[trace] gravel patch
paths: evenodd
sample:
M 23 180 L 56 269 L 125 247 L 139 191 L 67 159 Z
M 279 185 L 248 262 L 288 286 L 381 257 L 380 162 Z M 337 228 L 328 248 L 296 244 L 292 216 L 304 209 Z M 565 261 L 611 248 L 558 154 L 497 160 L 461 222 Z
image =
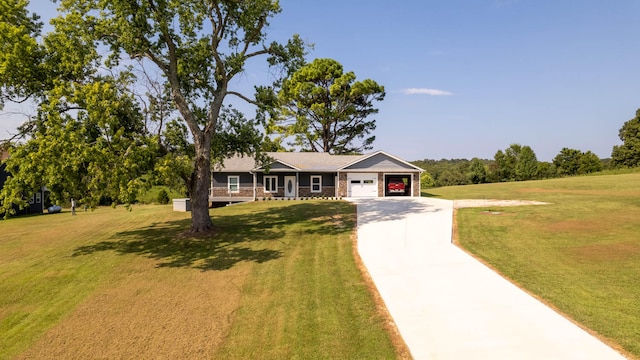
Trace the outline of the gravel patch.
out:
M 460 200 L 454 200 L 454 208 L 470 208 L 474 207 L 478 208 L 489 207 L 507 207 L 512 206 L 535 205 L 547 205 L 551 203 L 535 201 L 525 200 L 508 200 L 486 199 L 462 199 Z

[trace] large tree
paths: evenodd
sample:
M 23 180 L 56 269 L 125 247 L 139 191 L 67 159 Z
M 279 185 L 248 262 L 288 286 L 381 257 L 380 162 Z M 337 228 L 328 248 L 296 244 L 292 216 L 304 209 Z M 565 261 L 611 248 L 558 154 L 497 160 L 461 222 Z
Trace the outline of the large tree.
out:
M 582 156 L 582 152 L 580 150 L 568 148 L 564 147 L 554 158 L 553 163 L 556 167 L 559 174 L 572 176 L 573 175 L 577 175 L 580 168 L 580 160 Z
M 72 30 L 68 35 L 109 51 L 108 58 L 102 65 L 112 69 L 122 69 L 122 60 L 132 59 L 161 74 L 162 87 L 167 88 L 172 102 L 188 132 L 178 126 L 169 129 L 169 136 L 180 136 L 193 142 L 191 147 L 183 145 L 180 153 L 169 153 L 160 169 L 178 169 L 178 175 L 183 176 L 192 202 L 192 232 L 207 231 L 212 225 L 208 210 L 208 198 L 212 157 L 216 160 L 233 151 L 257 150 L 249 145 L 235 143 L 234 133 L 256 140 L 256 134 L 250 130 L 252 124 L 236 111 L 227 109 L 224 105 L 229 94 L 253 103 L 252 98 L 231 89 L 231 80 L 245 69 L 246 61 L 259 56 L 265 56 L 270 65 L 282 65 L 283 74 L 288 75 L 303 61 L 304 45 L 296 36 L 285 45 L 266 43 L 266 30 L 269 18 L 281 11 L 278 2 L 269 0 L 253 0 L 239 1 L 227 0 L 209 1 L 187 0 L 178 1 L 156 0 L 61 0 L 59 9 L 62 15 L 54 21 L 57 29 L 60 23 Z M 180 141 L 174 141 L 174 149 L 180 146 Z M 68 64 L 67 59 L 61 58 L 60 64 Z
M 634 118 L 626 121 L 619 131 L 619 136 L 623 143 L 622 145 L 617 145 L 613 147 L 612 156 L 612 165 L 618 167 L 635 167 L 640 166 L 640 109 L 638 109 Z
M 580 164 L 578 172 L 580 174 L 584 174 L 602 171 L 603 167 L 602 161 L 600 159 L 597 155 L 590 151 L 586 151 L 588 152 L 583 153 L 580 159 Z
M 277 95 L 272 97 L 276 101 L 278 109 L 273 114 L 268 131 L 294 140 L 289 144 L 302 151 L 327 152 L 337 154 L 358 153 L 371 148 L 376 136 L 368 136 L 376 127 L 375 120 L 368 118 L 379 111 L 373 105 L 373 101 L 382 101 L 385 95 L 384 87 L 369 78 L 358 82 L 353 72 L 344 72 L 343 67 L 339 62 L 331 59 L 316 59 L 301 68 L 285 80 Z
M 531 147 L 525 145 L 521 149 L 518 155 L 516 164 L 515 169 L 516 179 L 520 181 L 530 180 L 535 179 L 538 175 L 538 163 L 537 158 L 534 152 Z
M 499 182 L 510 181 L 514 181 L 516 178 L 516 165 L 519 153 L 522 149 L 522 146 L 518 144 L 511 144 L 509 148 L 505 149 L 503 153 L 502 149 L 497 151 L 494 157 L 493 176 L 494 180 Z
M 41 38 L 41 24 L 36 15 L 28 15 L 26 0 L 1 1 L 0 24 L 0 106 L 8 102 L 18 103 L 33 102 L 38 105 L 37 113 L 27 117 L 11 140 L 20 142 L 3 143 L 3 147 L 10 149 L 11 157 L 6 161 L 7 169 L 11 174 L 0 193 L 0 211 L 7 216 L 13 212 L 13 204 L 23 207 L 27 205 L 24 198 L 45 185 L 49 190 L 53 202 L 62 203 L 72 198 L 90 205 L 97 204 L 102 196 L 126 203 L 132 202 L 136 193 L 143 185 L 140 176 L 151 168 L 150 155 L 155 152 L 153 143 L 144 135 L 141 111 L 129 89 L 132 79 L 122 72 L 102 73 L 98 72 L 99 56 L 92 42 L 83 37 L 84 33 L 70 22 L 58 19 L 55 24 L 56 30 Z
M 536 177 L 538 173 L 537 169 L 538 162 L 534 152 L 529 146 L 523 146 L 519 144 L 511 144 L 505 151 L 498 150 L 494 158 L 494 162 L 491 166 L 492 172 L 490 176 L 492 180 L 497 182 L 530 180 Z
M 601 160 L 592 151 L 583 152 L 577 149 L 563 148 L 553 160 L 553 163 L 556 167 L 559 175 L 567 175 L 571 176 L 575 175 L 586 174 L 599 171 L 603 168 Z
M 487 173 L 485 165 L 480 158 L 474 157 L 471 162 L 467 176 L 471 184 L 479 184 L 487 182 Z

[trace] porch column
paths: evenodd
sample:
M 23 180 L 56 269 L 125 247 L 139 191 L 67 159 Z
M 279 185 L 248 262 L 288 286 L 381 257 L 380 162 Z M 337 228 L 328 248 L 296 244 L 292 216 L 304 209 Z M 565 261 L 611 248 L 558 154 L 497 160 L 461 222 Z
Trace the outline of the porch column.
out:
M 257 177 L 256 173 L 252 172 L 251 172 L 253 176 L 253 201 L 256 201 L 257 197 Z

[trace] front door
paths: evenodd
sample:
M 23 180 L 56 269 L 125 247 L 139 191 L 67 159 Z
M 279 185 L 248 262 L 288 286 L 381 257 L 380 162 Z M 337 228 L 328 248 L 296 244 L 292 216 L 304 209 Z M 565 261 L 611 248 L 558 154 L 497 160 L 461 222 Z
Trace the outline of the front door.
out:
M 296 197 L 296 176 L 285 176 L 284 179 L 284 186 L 285 184 L 284 192 L 284 196 L 288 198 L 292 198 Z

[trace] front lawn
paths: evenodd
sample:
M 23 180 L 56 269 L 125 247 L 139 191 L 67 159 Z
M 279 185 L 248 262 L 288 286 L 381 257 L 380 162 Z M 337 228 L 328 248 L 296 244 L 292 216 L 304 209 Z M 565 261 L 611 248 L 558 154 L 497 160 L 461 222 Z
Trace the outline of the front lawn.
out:
M 427 190 L 430 195 L 450 199 L 475 198 L 522 199 L 548 202 L 552 205 L 481 209 L 462 209 L 457 212 L 458 238 L 460 245 L 489 264 L 510 279 L 599 336 L 631 357 L 640 358 L 640 220 L 640 173 L 616 175 L 577 177 L 551 180 L 452 187 Z
M 194 238 L 184 234 L 190 222 L 187 213 L 173 212 L 170 206 L 137 206 L 130 212 L 123 209 L 100 208 L 94 212 L 80 212 L 75 217 L 68 213 L 14 218 L 0 223 L 0 358 L 238 358 L 280 359 L 285 358 L 396 358 L 402 355 L 394 348 L 384 316 L 378 310 L 353 256 L 354 205 L 341 201 L 271 201 L 232 206 L 210 211 L 218 231 L 208 238 Z

